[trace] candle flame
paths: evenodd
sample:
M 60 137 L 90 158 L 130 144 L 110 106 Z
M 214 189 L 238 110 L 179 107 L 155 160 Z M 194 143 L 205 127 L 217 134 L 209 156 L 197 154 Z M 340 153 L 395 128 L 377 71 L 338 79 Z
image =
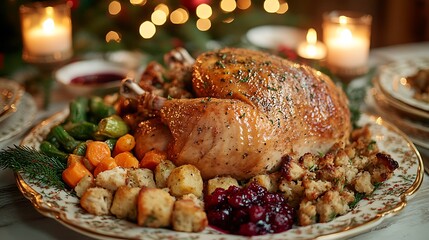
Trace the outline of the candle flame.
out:
M 347 23 L 347 17 L 345 16 L 340 16 L 339 19 L 339 23 L 342 25 L 346 25 Z
M 54 8 L 50 6 L 45 8 L 46 14 L 46 16 L 51 17 L 53 17 L 54 12 Z
M 310 28 L 307 33 L 306 38 L 306 39 L 308 43 L 313 45 L 316 44 L 317 40 L 317 33 L 315 29 L 314 28 Z
M 341 29 L 339 34 L 340 38 L 343 42 L 350 42 L 352 39 L 353 38 L 352 33 L 349 28 L 345 28 Z
M 54 31 L 55 25 L 54 20 L 51 18 L 47 18 L 42 24 L 42 28 L 45 33 L 52 33 Z

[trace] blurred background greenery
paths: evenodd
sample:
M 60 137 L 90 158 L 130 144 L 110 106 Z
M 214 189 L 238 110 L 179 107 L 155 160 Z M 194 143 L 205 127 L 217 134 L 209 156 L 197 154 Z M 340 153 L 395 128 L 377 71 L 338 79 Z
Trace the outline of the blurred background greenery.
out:
M 109 13 L 109 6 L 113 0 L 67 0 L 72 6 L 73 41 L 75 55 L 91 52 L 104 52 L 118 50 L 136 50 L 144 52 L 155 59 L 159 59 L 166 52 L 177 46 L 183 46 L 192 52 L 196 52 L 219 46 L 237 46 L 245 44 L 243 37 L 247 30 L 253 27 L 263 25 L 285 25 L 305 29 L 312 27 L 321 33 L 322 12 L 334 10 L 350 10 L 364 12 L 373 15 L 373 25 L 371 39 L 371 47 L 379 47 L 403 43 L 429 40 L 429 0 L 325 0 L 321 1 L 303 0 L 282 0 L 278 2 L 288 4 L 285 13 L 268 13 L 264 6 L 265 0 L 253 0 L 251 5 L 245 10 L 238 8 L 232 12 L 226 12 L 219 8 L 219 0 L 115 0 L 121 6 L 120 11 L 116 14 Z M 8 76 L 24 64 L 21 59 L 22 44 L 18 9 L 21 4 L 35 1 L 29 0 L 1 0 L 0 5 L 0 30 L 2 34 L 0 49 L 0 76 Z M 150 19 L 154 8 L 160 3 L 164 3 L 169 7 L 170 11 L 179 7 L 186 7 L 189 12 L 189 20 L 183 24 L 174 24 L 168 21 L 161 26 L 157 26 L 157 33 L 149 39 L 144 39 L 139 33 L 139 27 L 142 22 Z M 202 3 L 209 4 L 213 10 L 210 29 L 203 31 L 199 30 L 196 25 L 195 7 Z M 120 38 L 108 37 L 109 31 L 117 34 Z

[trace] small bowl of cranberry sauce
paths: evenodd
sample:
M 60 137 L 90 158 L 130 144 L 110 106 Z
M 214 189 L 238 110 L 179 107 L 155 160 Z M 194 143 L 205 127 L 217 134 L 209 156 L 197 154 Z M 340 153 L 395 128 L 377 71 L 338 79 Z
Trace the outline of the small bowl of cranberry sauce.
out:
M 61 85 L 68 91 L 75 95 L 88 95 L 93 94 L 97 95 L 110 93 L 118 90 L 122 80 L 128 77 L 132 77 L 133 72 L 125 67 L 115 63 L 100 59 L 93 60 L 85 60 L 73 62 L 62 67 L 55 72 L 54 76 L 57 82 Z

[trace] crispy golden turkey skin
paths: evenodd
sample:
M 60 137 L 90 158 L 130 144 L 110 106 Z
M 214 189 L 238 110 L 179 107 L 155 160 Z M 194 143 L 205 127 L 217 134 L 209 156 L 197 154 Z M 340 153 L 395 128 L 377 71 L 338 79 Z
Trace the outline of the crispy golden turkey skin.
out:
M 170 159 L 178 165 L 192 164 L 200 169 L 202 176 L 206 179 L 221 175 L 229 175 L 239 179 L 245 179 L 271 171 L 280 164 L 281 156 L 287 154 L 299 156 L 307 152 L 315 153 L 324 152 L 337 142 L 347 143 L 351 129 L 350 116 L 345 93 L 334 84 L 330 78 L 310 67 L 292 62 L 263 52 L 245 49 L 227 48 L 221 50 L 206 52 L 197 57 L 192 69 L 192 85 L 197 98 L 166 100 L 157 117 L 167 126 L 171 133 L 167 149 Z

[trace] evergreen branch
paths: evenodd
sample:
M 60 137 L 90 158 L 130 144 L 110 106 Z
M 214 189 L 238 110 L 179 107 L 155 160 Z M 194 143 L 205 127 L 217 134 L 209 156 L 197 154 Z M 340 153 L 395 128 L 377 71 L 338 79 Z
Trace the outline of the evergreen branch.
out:
M 44 184 L 62 189 L 66 186 L 62 180 L 61 174 L 66 167 L 66 162 L 59 158 L 49 156 L 41 152 L 27 146 L 18 146 L 14 145 L 14 147 L 9 147 L 6 149 L 0 151 L 0 169 L 6 169 L 8 168 L 16 172 L 22 172 L 28 175 L 29 178 L 39 181 Z

